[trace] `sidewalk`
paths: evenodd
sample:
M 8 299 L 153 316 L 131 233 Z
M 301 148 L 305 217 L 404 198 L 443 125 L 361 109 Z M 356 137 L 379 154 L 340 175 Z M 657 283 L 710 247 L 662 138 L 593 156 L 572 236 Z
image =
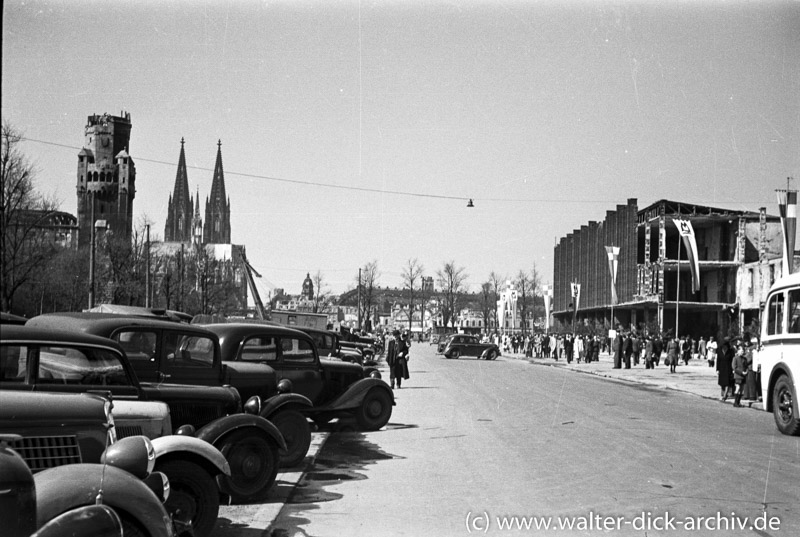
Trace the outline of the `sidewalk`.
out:
M 634 382 L 689 393 L 720 402 L 720 388 L 717 382 L 717 373 L 714 367 L 709 367 L 708 362 L 702 359 L 691 359 L 688 365 L 684 365 L 682 361 L 677 367 L 676 373 L 669 373 L 669 367 L 664 365 L 663 359 L 655 369 L 647 370 L 642 360 L 638 366 L 632 364 L 630 369 L 613 369 L 613 355 L 601 353 L 598 361 L 587 363 L 577 363 L 574 359 L 570 365 L 562 358 L 557 361 L 550 358 L 526 358 L 522 353 L 507 353 L 502 356 L 509 359 L 526 360 L 533 364 L 564 368 L 626 382 Z M 763 410 L 762 402 L 748 401 L 742 400 L 742 406 Z M 729 397 L 726 403 L 733 404 L 733 397 Z

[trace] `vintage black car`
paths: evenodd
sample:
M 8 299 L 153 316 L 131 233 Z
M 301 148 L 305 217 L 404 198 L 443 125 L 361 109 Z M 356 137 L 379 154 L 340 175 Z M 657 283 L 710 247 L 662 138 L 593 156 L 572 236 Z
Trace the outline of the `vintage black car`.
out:
M 328 359 L 320 359 L 312 338 L 304 332 L 290 328 L 271 324 L 249 323 L 218 323 L 205 326 L 219 337 L 223 358 L 227 364 L 235 365 L 241 374 L 254 373 L 267 367 L 275 371 L 280 381 L 290 380 L 294 391 L 308 397 L 315 406 L 306 412 L 317 424 L 324 424 L 335 418 L 355 419 L 364 430 L 378 430 L 390 420 L 394 399 L 392 391 L 375 370 L 369 370 L 357 364 Z
M 328 330 L 322 330 L 314 328 L 302 326 L 296 326 L 295 329 L 302 331 L 310 335 L 316 345 L 319 356 L 323 358 L 337 358 L 343 361 L 357 363 L 363 365 L 365 360 L 365 356 L 361 349 L 354 345 L 343 341 L 339 332 Z
M 0 492 L 0 518 L 3 524 L 3 534 L 28 536 L 35 530 L 52 535 L 65 535 L 68 529 L 96 530 L 86 535 L 98 535 L 100 530 L 107 527 L 108 521 L 101 518 L 87 519 L 84 508 L 99 502 L 112 508 L 121 526 L 130 530 L 125 535 L 175 536 L 173 523 L 162 502 L 167 498 L 169 487 L 166 477 L 154 470 L 155 458 L 153 445 L 145 437 L 131 437 L 122 442 L 117 442 L 110 401 L 100 396 L 92 394 L 55 394 L 0 391 Z M 55 529 L 46 529 L 48 522 L 63 516 Z M 113 455 L 107 464 L 96 464 L 109 454 Z M 25 476 L 36 473 L 32 480 Z
M 303 412 L 312 406 L 312 402 L 302 395 L 279 389 L 276 373 L 269 368 L 253 371 L 240 372 L 236 364 L 224 364 L 221 359 L 219 343 L 216 335 L 200 326 L 167 321 L 143 314 L 134 316 L 123 314 L 95 313 L 58 313 L 39 316 L 29 320 L 28 325 L 51 326 L 103 336 L 118 342 L 124 350 L 140 381 L 207 386 L 231 386 L 237 390 L 245 404 L 245 410 L 269 420 L 280 432 L 286 445 L 279 450 L 279 463 L 281 467 L 295 466 L 304 459 L 310 445 L 311 431 Z M 170 404 L 173 421 L 178 425 L 185 423 L 197 424 L 189 420 L 190 416 L 176 415 L 174 405 Z M 193 412 L 191 406 L 184 411 Z
M 44 316 L 32 319 L 34 326 L 6 326 L 0 335 L 0 345 L 4 366 L 0 374 L 0 390 L 67 392 L 109 391 L 116 400 L 162 401 L 168 404 L 174 427 L 191 426 L 196 437 L 216 447 L 224 456 L 230 467 L 230 476 L 217 475 L 220 490 L 238 502 L 265 499 L 277 476 L 279 449 L 285 448 L 283 437 L 274 425 L 262 417 L 242 412 L 241 398 L 235 388 L 211 386 L 189 386 L 170 383 L 139 382 L 128 359 L 118 344 L 105 338 L 81 333 L 77 330 L 67 332 L 45 328 Z M 52 324 L 59 318 L 54 316 Z
M 463 356 L 468 356 L 475 357 L 479 359 L 493 360 L 501 355 L 500 350 L 494 343 L 481 343 L 479 339 L 475 336 L 464 334 L 454 334 L 444 341 L 439 343 L 439 352 L 449 359 L 457 359 Z

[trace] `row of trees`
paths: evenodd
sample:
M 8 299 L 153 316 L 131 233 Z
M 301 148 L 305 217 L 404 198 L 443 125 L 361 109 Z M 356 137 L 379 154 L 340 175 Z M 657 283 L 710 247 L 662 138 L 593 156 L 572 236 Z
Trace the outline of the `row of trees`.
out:
M 518 306 L 523 331 L 527 326 L 528 320 L 533 319 L 538 305 L 537 299 L 541 294 L 542 277 L 535 264 L 529 273 L 521 270 L 513 280 L 494 272 L 490 274 L 488 280 L 482 284 L 478 297 L 470 293 L 467 283 L 468 275 L 465 268 L 457 265 L 454 261 L 445 262 L 441 268 L 435 271 L 435 289 L 426 284 L 425 268 L 416 257 L 407 261 L 401 271 L 403 299 L 411 314 L 417 305 L 421 305 L 423 310 L 432 298 L 436 298 L 440 313 L 444 326 L 455 328 L 459 313 L 466 307 L 481 308 L 484 326 L 497 326 L 501 324 L 497 317 L 497 302 L 508 281 L 512 281 L 518 293 Z M 371 261 L 361 268 L 355 283 L 359 291 L 358 306 L 362 326 L 372 326 L 374 321 L 371 316 L 377 305 L 380 273 L 378 269 L 377 261 Z M 409 331 L 412 325 L 412 317 L 409 313 Z

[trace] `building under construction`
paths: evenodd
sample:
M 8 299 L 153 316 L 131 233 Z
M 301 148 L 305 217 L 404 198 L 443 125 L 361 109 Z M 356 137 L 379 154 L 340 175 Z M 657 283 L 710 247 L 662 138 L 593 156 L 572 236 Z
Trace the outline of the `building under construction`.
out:
M 758 212 L 730 210 L 668 200 L 660 200 L 638 211 L 636 199 L 629 199 L 626 205 L 618 205 L 615 211 L 608 211 L 604 222 L 590 222 L 560 240 L 554 251 L 554 283 L 553 310 L 555 331 L 605 333 L 611 328 L 652 333 L 690 334 L 693 338 L 737 334 L 757 323 L 761 291 L 779 277 L 782 246 L 780 217 L 767 215 L 763 208 Z M 674 221 L 689 220 L 695 237 L 699 270 L 699 289 L 693 290 L 690 257 Z M 613 303 L 611 277 L 606 246 L 618 247 L 616 286 L 617 302 Z M 573 297 L 572 283 L 580 283 L 580 297 Z

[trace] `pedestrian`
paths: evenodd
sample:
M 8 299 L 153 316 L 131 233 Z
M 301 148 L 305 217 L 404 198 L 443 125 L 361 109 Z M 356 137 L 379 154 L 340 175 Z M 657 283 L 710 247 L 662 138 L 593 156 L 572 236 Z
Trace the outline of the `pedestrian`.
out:
M 714 367 L 716 361 L 717 355 L 718 345 L 713 336 L 711 336 L 706 346 L 707 358 L 709 367 Z
M 726 337 L 723 341 L 722 345 L 719 349 L 718 356 L 716 362 L 716 370 L 718 374 L 718 384 L 721 390 L 721 401 L 726 401 L 732 390 L 733 384 L 732 362 L 735 352 L 730 340 Z
M 638 367 L 640 359 L 640 352 L 643 346 L 641 343 L 639 336 L 633 334 L 632 339 L 632 349 L 633 365 Z
M 670 338 L 667 344 L 667 350 L 666 348 L 667 357 L 664 365 L 669 365 L 670 373 L 676 373 L 676 367 L 678 363 L 680 350 L 679 349 L 679 341 L 677 337 L 673 338 Z
M 402 338 L 399 330 L 394 330 L 392 334 L 393 338 L 389 343 L 386 360 L 389 367 L 391 388 L 394 389 L 396 381 L 398 390 L 401 388 L 402 380 L 410 378 L 407 364 L 408 356 L 408 343 Z
M 691 353 L 691 341 L 689 336 L 684 336 L 680 341 L 680 345 L 681 357 L 686 365 L 688 365 Z
M 662 352 L 664 347 L 662 338 L 659 336 L 655 336 L 653 343 L 653 362 L 654 360 L 653 368 L 659 366 Z
M 759 394 L 759 384 L 757 381 L 757 373 L 753 367 L 753 350 L 754 344 L 758 341 L 754 339 L 749 341 L 745 338 L 744 345 L 744 354 L 747 366 L 743 394 L 743 399 L 750 401 L 757 401 Z
M 741 402 L 747 371 L 747 361 L 745 355 L 744 344 L 739 344 L 732 362 L 733 375 L 735 386 L 735 396 L 734 407 L 742 407 Z
M 701 336 L 699 341 L 698 346 L 699 357 L 706 361 L 707 358 L 707 343 L 705 339 Z
M 625 369 L 631 369 L 631 357 L 633 353 L 633 339 L 630 332 L 626 334 L 624 341 L 624 359 Z
M 644 358 L 645 362 L 645 369 L 654 369 L 653 363 L 654 343 L 652 337 L 648 335 L 645 339 L 645 354 Z
M 584 336 L 578 336 L 575 340 L 575 349 L 577 356 L 576 362 L 579 363 L 583 360 L 585 363 L 586 359 L 586 349 L 584 340 Z
M 623 344 L 624 342 L 621 331 L 616 333 L 613 343 L 614 360 L 613 365 L 613 369 L 621 369 L 622 365 Z

